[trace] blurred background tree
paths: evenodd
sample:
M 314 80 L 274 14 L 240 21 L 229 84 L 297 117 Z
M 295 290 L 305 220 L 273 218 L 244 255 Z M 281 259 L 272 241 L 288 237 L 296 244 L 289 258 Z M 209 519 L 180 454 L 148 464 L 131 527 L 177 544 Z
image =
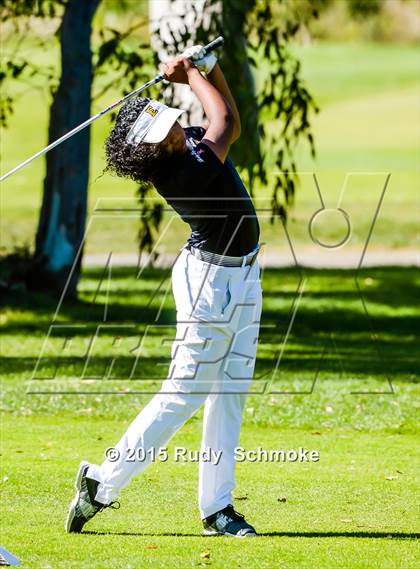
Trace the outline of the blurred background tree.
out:
M 15 2 L 3 0 L 0 6 L 2 22 L 11 24 L 12 31 L 20 34 L 11 58 L 2 62 L 0 85 L 11 79 L 25 79 L 41 76 L 48 82 L 52 99 L 49 119 L 48 144 L 89 118 L 92 98 L 91 92 L 93 77 L 111 69 L 115 72 L 112 81 L 102 87 L 96 96 L 102 95 L 111 87 L 123 85 L 124 94 L 132 89 L 147 76 L 143 68 L 146 59 L 151 57 L 149 46 L 142 44 L 130 51 L 125 48 L 124 42 L 138 27 L 147 23 L 146 18 L 134 25 L 129 26 L 122 32 L 102 25 L 98 32 L 99 41 L 93 53 L 91 47 L 92 21 L 101 0 L 19 0 Z M 26 276 L 28 287 L 38 290 L 49 290 L 60 295 L 66 285 L 68 296 L 76 296 L 81 266 L 82 255 L 77 256 L 83 244 L 86 221 L 90 150 L 90 129 L 85 129 L 47 154 L 43 196 L 35 242 L 35 249 Z M 34 20 L 53 22 L 55 33 L 60 43 L 61 63 L 59 73 L 52 64 L 45 67 L 36 66 L 22 57 L 21 50 L 25 35 L 34 24 Z M 3 126 L 7 126 L 16 99 L 7 93 L 2 99 L 0 116 Z
M 82 243 L 85 230 L 89 173 L 90 133 L 85 129 L 47 154 L 43 197 L 36 239 L 35 252 L 30 273 L 30 281 L 33 288 L 48 289 L 61 292 L 67 283 L 70 295 L 75 296 L 80 269 L 80 261 L 73 267 L 78 250 Z M 101 0 L 69 0 L 65 5 L 58 33 L 61 47 L 61 73 L 58 88 L 54 90 L 49 122 L 48 143 L 52 142 L 76 126 L 89 118 L 91 106 L 92 64 L 91 41 L 91 31 L 92 19 Z M 69 270 L 73 268 L 69 279 Z
M 35 252 L 28 274 L 28 284 L 37 289 L 49 289 L 60 293 L 64 288 L 84 235 L 87 205 L 87 189 L 89 174 L 89 130 L 84 130 L 46 155 L 46 171 L 43 196 L 35 245 Z M 59 38 L 61 49 L 61 73 L 57 89 L 51 82 L 52 102 L 50 112 L 48 143 L 52 142 L 88 118 L 90 114 L 92 74 L 91 39 L 91 23 L 100 0 L 38 1 L 20 0 L 16 3 L 7 1 L 2 7 L 2 22 L 9 20 L 18 28 L 23 18 L 27 27 L 31 17 L 58 19 L 60 23 L 56 32 Z M 8 61 L 6 67 L 14 78 L 24 73 L 27 62 Z M 69 282 L 70 294 L 75 294 L 80 267 L 76 267 Z M 7 113 L 13 111 L 12 100 L 9 96 L 2 113 L 3 120 L 7 121 Z M 43 72 L 36 68 L 32 68 L 32 75 Z M 18 48 L 15 52 L 16 59 L 20 56 Z M 54 73 L 50 72 L 49 79 L 53 80 Z

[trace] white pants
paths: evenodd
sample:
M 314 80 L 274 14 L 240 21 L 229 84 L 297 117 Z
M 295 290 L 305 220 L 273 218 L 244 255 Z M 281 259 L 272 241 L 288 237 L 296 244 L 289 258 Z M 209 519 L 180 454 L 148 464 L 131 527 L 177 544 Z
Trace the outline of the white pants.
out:
M 185 422 L 205 403 L 201 451 L 222 452 L 219 462 L 201 460 L 199 466 L 199 505 L 201 517 L 205 518 L 232 503 L 232 492 L 235 486 L 234 469 L 234 449 L 238 444 L 244 404 L 254 371 L 262 301 L 258 259 L 251 266 L 226 267 L 205 262 L 196 258 L 184 247 L 172 270 L 172 285 L 177 311 L 176 338 L 172 346 L 172 360 L 167 378 L 159 391 L 136 417 L 115 448 L 119 450 L 119 459 L 114 462 L 105 459 L 101 466 L 91 465 L 87 475 L 100 482 L 95 499 L 106 504 L 115 499 L 124 486 L 151 463 L 151 452 L 146 452 L 146 460 L 126 461 L 127 454 L 139 448 L 146 450 L 163 448 Z

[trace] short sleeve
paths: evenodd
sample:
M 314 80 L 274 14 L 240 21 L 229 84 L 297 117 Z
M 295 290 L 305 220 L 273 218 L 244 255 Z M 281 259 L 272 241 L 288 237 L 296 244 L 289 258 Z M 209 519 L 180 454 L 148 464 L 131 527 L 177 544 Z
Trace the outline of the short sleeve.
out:
M 200 142 L 204 136 L 206 131 L 203 127 L 199 126 L 191 126 L 193 127 L 188 127 L 184 128 L 185 133 L 187 138 L 190 138 L 194 140 L 196 144 Z

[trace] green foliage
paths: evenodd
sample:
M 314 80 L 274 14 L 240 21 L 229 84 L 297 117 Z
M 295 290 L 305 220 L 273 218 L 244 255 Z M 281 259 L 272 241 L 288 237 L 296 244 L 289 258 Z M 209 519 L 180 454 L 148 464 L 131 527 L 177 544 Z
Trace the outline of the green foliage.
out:
M 28 16 L 44 18 L 47 17 L 52 18 L 56 17 L 60 9 L 60 7 L 65 6 L 68 0 L 1 0 L 0 5 L 0 20 L 4 22 L 10 19 L 22 16 Z
M 8 118 L 10 116 L 13 114 L 13 98 L 9 95 L 1 98 L 0 103 L 0 122 L 1 126 L 6 127 Z M 0 90 L 1 86 L 3 74 L 3 70 L 0 70 Z
M 160 224 L 163 218 L 164 210 L 163 203 L 155 200 L 148 200 L 147 197 L 153 190 L 153 184 L 145 182 L 138 187 L 138 195 L 141 206 L 140 221 L 140 226 L 138 236 L 140 253 L 147 252 L 152 255 L 151 260 L 153 262 L 157 259 L 158 255 L 153 246 L 159 233 Z
M 154 56 L 150 49 L 150 44 L 138 41 L 130 45 L 128 41 L 138 29 L 147 25 L 147 20 L 141 20 L 125 30 L 121 31 L 111 28 L 100 28 L 99 35 L 101 42 L 94 52 L 94 71 L 96 78 L 102 75 L 107 76 L 110 70 L 114 71 L 112 80 L 108 83 L 96 94 L 95 98 L 101 96 L 110 88 L 120 88 L 124 96 L 143 83 L 147 82 L 150 78 L 150 69 L 154 69 Z M 139 185 L 137 192 L 141 206 L 138 235 L 140 252 L 152 253 L 153 247 L 163 214 L 162 205 L 156 202 L 152 203 L 147 199 L 147 194 L 152 192 L 153 186 L 146 182 Z M 150 89 L 147 95 L 152 97 L 157 91 L 157 87 Z M 115 120 L 116 112 L 111 114 L 111 120 Z M 152 261 L 156 259 L 158 255 L 154 253 Z
M 99 37 L 101 41 L 98 46 L 94 48 L 94 68 L 95 76 L 106 75 L 111 70 L 116 72 L 117 79 L 113 76 L 112 87 L 121 86 L 125 95 L 143 82 L 147 81 L 150 77 L 146 71 L 153 62 L 149 44 L 140 41 L 130 46 L 126 40 L 132 36 L 138 28 L 144 27 L 147 23 L 145 20 L 141 20 L 124 31 L 104 27 L 99 30 Z M 111 86 L 109 85 L 105 89 L 106 90 Z M 103 94 L 104 89 L 100 92 Z
M 0 290 L 2 293 L 21 292 L 26 290 L 26 282 L 31 262 L 32 255 L 28 245 L 24 245 L 20 246 L 16 246 L 12 251 L 0 251 Z
M 372 15 L 378 14 L 382 7 L 382 0 L 347 0 L 348 8 L 349 12 L 352 17 L 363 19 Z
M 53 66 L 38 67 L 22 57 L 21 50 L 31 29 L 31 22 L 38 20 L 60 18 L 63 12 L 63 8 L 68 0 L 0 0 L 0 21 L 2 25 L 3 42 L 7 36 L 13 37 L 13 51 L 0 59 L 0 90 L 2 94 L 0 98 L 0 126 L 8 127 L 8 120 L 12 116 L 17 97 L 8 93 L 7 86 L 13 80 L 25 81 L 40 76 L 48 81 L 52 93 L 56 86 L 56 77 Z M 45 38 L 40 38 L 40 45 L 45 46 Z M 5 32 L 5 25 L 8 28 Z
M 32 26 L 34 21 L 38 22 L 56 20 L 56 33 L 57 39 L 62 16 L 68 0 L 20 0 L 16 2 L 9 0 L 0 0 L 0 21 L 8 26 L 7 34 L 12 38 L 12 47 L 7 59 L 3 57 L 0 63 L 0 86 L 3 95 L 0 101 L 0 124 L 4 127 L 8 126 L 8 120 L 13 113 L 16 96 L 7 94 L 7 86 L 12 80 L 27 81 L 39 77 L 48 85 L 51 95 L 55 94 L 59 78 L 53 65 L 37 65 L 23 58 L 21 53 L 27 35 L 33 35 Z M 94 71 L 95 77 L 106 76 L 111 70 L 116 72 L 111 81 L 102 86 L 99 92 L 93 98 L 99 98 L 111 88 L 120 88 L 125 95 L 150 77 L 146 70 L 153 62 L 149 44 L 142 42 L 130 43 L 128 42 L 139 28 L 147 26 L 147 19 L 141 20 L 122 31 L 103 24 L 99 29 L 97 35 L 99 40 L 93 47 Z M 36 34 L 40 47 L 45 48 L 51 36 Z M 128 9 L 128 3 L 119 6 L 120 10 Z M 111 1 L 107 8 L 114 7 Z
M 298 181 L 297 169 L 294 157 L 296 146 L 303 139 L 307 139 L 312 155 L 316 154 L 310 123 L 311 117 L 318 109 L 302 79 L 299 61 L 289 52 L 288 46 L 306 19 L 316 17 L 319 2 L 313 5 L 305 0 L 301 3 L 306 10 L 295 10 L 294 4 L 286 0 L 274 4 L 266 0 L 224 0 L 220 11 L 218 0 L 206 0 L 204 10 L 199 12 L 198 7 L 191 4 L 194 15 L 195 24 L 193 29 L 186 24 L 188 13 L 184 15 L 184 24 L 171 32 L 171 41 L 165 41 L 162 34 L 156 34 L 156 39 L 168 53 L 176 54 L 192 43 L 207 43 L 211 38 L 221 34 L 225 39 L 225 45 L 220 54 L 221 64 L 238 105 L 243 125 L 242 135 L 231 150 L 232 156 L 237 165 L 247 172 L 251 193 L 256 180 L 271 188 L 273 217 L 285 217 L 288 206 L 292 203 Z M 264 125 L 271 120 L 275 120 L 279 126 L 275 131 L 267 132 Z M 258 68 L 260 72 L 260 85 L 256 86 L 252 71 Z M 282 15 L 281 26 L 274 16 L 273 9 L 281 10 Z M 170 87 L 167 93 L 168 100 L 173 96 Z

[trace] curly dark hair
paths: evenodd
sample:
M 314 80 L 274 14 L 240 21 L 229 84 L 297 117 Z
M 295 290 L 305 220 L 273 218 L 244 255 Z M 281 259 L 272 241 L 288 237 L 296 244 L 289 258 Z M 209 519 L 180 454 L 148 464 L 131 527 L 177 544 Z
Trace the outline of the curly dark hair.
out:
M 127 142 L 126 138 L 131 127 L 141 112 L 149 102 L 150 98 L 138 97 L 127 101 L 118 113 L 115 124 L 105 142 L 105 151 L 107 163 L 107 171 L 113 172 L 119 176 L 130 178 L 136 182 L 154 182 L 159 178 L 163 177 L 165 172 L 168 173 L 168 161 L 172 161 L 177 158 L 168 153 L 161 144 L 143 143 L 136 146 Z

